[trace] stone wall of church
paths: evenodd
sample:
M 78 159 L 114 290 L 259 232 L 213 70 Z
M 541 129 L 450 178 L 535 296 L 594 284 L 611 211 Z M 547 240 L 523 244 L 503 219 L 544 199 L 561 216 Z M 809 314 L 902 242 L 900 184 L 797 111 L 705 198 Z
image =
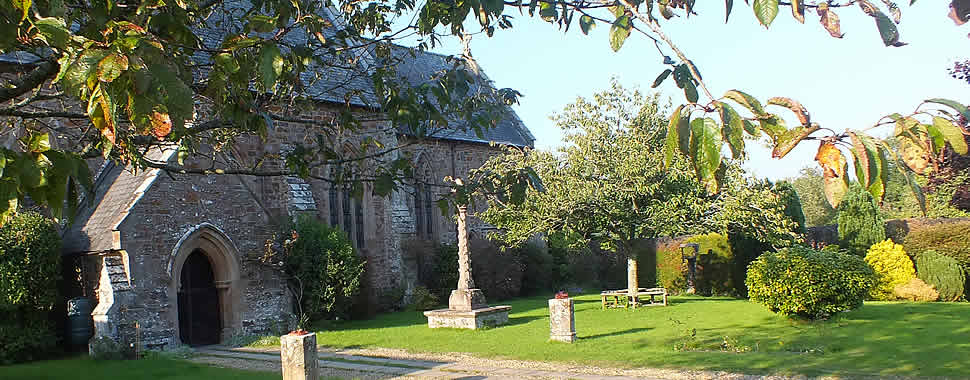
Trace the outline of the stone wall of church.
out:
M 279 205 L 271 200 L 280 193 L 284 184 L 280 178 L 259 179 L 254 183 L 235 176 L 202 176 L 174 175 L 172 179 L 164 174 L 158 177 L 145 197 L 133 207 L 125 221 L 120 226 L 123 247 L 128 253 L 134 292 L 138 301 L 135 310 L 129 310 L 129 314 L 139 315 L 142 344 L 148 347 L 177 343 L 177 298 L 173 291 L 173 262 L 175 251 L 181 239 L 200 225 L 209 224 L 225 235 L 232 244 L 235 263 L 239 267 L 238 291 L 241 291 L 236 325 L 230 327 L 230 335 L 274 332 L 287 329 L 292 308 L 282 275 L 278 268 L 261 263 L 259 259 L 264 252 L 265 242 L 274 235 L 272 215 L 278 215 Z

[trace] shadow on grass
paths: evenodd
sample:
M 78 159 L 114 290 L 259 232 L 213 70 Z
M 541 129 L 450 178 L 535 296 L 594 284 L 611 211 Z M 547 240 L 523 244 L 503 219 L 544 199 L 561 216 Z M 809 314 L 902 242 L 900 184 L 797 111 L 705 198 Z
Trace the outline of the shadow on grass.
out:
M 511 326 L 525 324 L 537 320 L 541 319 L 545 319 L 545 317 L 533 316 L 521 316 L 519 317 L 509 317 L 508 322 L 504 326 Z
M 629 329 L 600 334 L 596 334 L 587 336 L 580 336 L 579 338 L 583 340 L 591 340 L 609 337 L 622 335 L 633 334 L 648 331 L 653 329 L 651 328 L 633 328 Z

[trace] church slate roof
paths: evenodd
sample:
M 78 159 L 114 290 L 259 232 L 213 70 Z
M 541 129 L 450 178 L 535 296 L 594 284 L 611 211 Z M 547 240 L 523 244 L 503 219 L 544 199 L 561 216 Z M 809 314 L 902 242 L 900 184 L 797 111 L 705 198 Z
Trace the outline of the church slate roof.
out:
M 524 147 L 533 147 L 535 138 L 511 108 L 507 107 L 505 117 L 495 126 L 484 131 L 479 137 L 473 129 L 460 126 L 447 129 L 435 133 L 430 137 L 442 139 L 481 143 L 494 143 Z M 452 63 L 448 61 L 450 57 L 430 52 L 398 46 L 394 46 L 392 51 L 395 57 L 401 60 L 397 68 L 398 75 L 414 86 L 425 83 L 436 73 L 443 72 L 451 67 Z M 401 134 L 410 135 L 409 131 L 402 129 L 398 129 Z M 485 80 L 489 79 L 480 71 Z
M 145 170 L 135 172 L 129 167 L 118 165 L 111 161 L 106 161 L 96 176 L 92 198 L 85 197 L 72 224 L 63 232 L 63 253 L 98 252 L 120 248 L 115 246 L 113 233 L 127 216 L 129 211 L 145 193 L 160 173 L 159 169 Z M 174 148 L 163 151 L 155 150 L 147 154 L 153 160 L 166 161 L 171 158 Z

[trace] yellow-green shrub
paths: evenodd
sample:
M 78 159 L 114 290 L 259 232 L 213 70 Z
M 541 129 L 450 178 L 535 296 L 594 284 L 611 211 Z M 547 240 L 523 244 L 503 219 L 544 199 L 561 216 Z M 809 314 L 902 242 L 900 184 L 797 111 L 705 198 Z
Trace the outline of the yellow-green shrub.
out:
M 859 256 L 840 253 L 816 251 L 806 247 L 796 246 L 763 254 L 748 266 L 746 283 L 750 300 L 766 305 L 771 311 L 787 315 L 795 315 L 813 319 L 826 318 L 833 314 L 859 307 L 875 283 L 875 273 Z
M 734 286 L 732 272 L 734 260 L 730 244 L 726 236 L 716 233 L 710 233 L 689 238 L 687 242 L 699 244 L 699 254 L 697 265 L 696 287 L 699 294 L 708 295 L 729 295 L 737 292 Z
M 919 278 L 915 278 L 906 283 L 907 284 L 897 285 L 894 289 L 895 298 L 906 300 L 920 302 L 930 302 L 935 301 L 939 298 L 939 294 L 933 286 L 926 283 Z
M 878 282 L 870 294 L 873 299 L 880 300 L 895 300 L 894 290 L 896 286 L 909 283 L 916 275 L 913 262 L 905 252 L 902 246 L 889 239 L 870 246 L 864 260 L 870 265 L 877 274 Z

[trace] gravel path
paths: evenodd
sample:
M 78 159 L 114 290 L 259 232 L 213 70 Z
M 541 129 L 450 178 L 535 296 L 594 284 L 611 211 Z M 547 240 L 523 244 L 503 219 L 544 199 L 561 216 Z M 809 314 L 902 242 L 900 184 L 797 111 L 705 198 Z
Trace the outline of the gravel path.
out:
M 817 379 L 812 377 L 772 375 L 768 376 L 738 374 L 729 372 L 641 368 L 625 369 L 582 365 L 570 363 L 544 362 L 501 359 L 485 359 L 461 353 L 435 354 L 409 352 L 404 350 L 383 348 L 353 349 L 333 349 L 320 346 L 321 371 L 324 376 L 334 376 L 351 379 L 455 378 L 500 379 L 648 379 L 655 380 L 664 379 L 679 380 L 683 379 L 774 380 L 789 379 L 800 380 Z M 220 357 L 205 356 L 195 359 L 209 361 L 213 364 L 237 368 L 279 371 L 278 350 L 270 348 L 265 349 L 213 347 L 207 350 L 199 350 L 202 355 L 216 355 Z M 867 379 L 870 377 L 824 377 L 819 379 Z M 256 358 L 261 360 L 227 358 L 234 355 Z M 337 366 L 343 368 L 332 368 L 327 365 Z M 363 370 L 348 370 L 354 368 Z

